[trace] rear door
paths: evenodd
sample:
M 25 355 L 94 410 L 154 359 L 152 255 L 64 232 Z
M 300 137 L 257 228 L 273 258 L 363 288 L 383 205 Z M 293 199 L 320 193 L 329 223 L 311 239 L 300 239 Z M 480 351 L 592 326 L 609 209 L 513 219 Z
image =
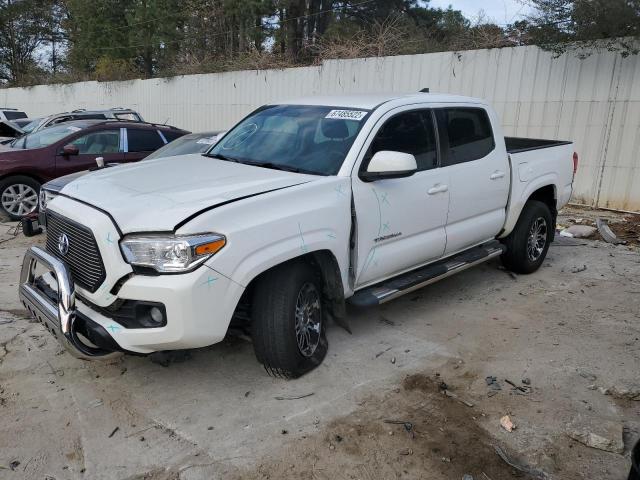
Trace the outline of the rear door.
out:
M 446 229 L 447 241 L 445 256 L 496 237 L 504 225 L 510 185 L 508 158 L 504 147 L 498 149 L 488 111 L 481 106 L 453 106 L 435 109 L 442 154 L 442 164 L 449 177 L 450 197 Z
M 123 159 L 123 152 L 121 146 L 121 133 L 119 128 L 111 128 L 113 129 L 96 130 L 82 134 L 59 145 L 56 155 L 56 175 L 60 176 L 96 167 L 96 158 L 102 157 L 105 163 L 120 163 Z M 78 147 L 79 155 L 66 156 L 62 154 L 63 147 L 69 144 Z
M 357 257 L 356 288 L 371 284 L 437 259 L 443 255 L 446 241 L 445 228 L 449 198 L 447 173 L 439 165 L 433 115 L 430 109 L 411 106 L 393 110 L 384 116 L 370 134 L 365 145 L 366 151 L 358 171 L 365 170 L 371 157 L 378 151 L 387 150 L 414 154 L 419 171 L 410 177 L 366 182 L 359 178 L 355 171 L 352 177 L 352 187 L 357 219 Z
M 157 130 L 149 128 L 145 129 L 141 128 L 129 127 L 125 129 L 126 131 L 125 162 L 132 162 L 140 160 L 164 145 L 165 141 Z

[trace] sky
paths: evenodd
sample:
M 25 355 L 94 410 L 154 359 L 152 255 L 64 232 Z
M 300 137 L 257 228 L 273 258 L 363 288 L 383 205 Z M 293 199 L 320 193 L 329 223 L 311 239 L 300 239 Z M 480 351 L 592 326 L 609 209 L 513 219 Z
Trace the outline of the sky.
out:
M 429 6 L 437 8 L 446 8 L 450 5 L 457 10 L 461 10 L 466 17 L 473 21 L 477 20 L 480 11 L 483 10 L 487 19 L 499 24 L 512 23 L 526 15 L 531 13 L 532 9 L 526 0 L 484 0 L 480 1 L 476 0 L 429 0 Z

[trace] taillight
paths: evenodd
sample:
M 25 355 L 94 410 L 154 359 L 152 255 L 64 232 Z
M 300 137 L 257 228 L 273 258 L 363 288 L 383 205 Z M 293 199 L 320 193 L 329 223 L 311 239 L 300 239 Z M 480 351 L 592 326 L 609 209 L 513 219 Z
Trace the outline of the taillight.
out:
M 578 162 L 579 160 L 577 152 L 574 152 L 573 155 L 573 175 L 575 176 L 576 173 L 578 168 Z

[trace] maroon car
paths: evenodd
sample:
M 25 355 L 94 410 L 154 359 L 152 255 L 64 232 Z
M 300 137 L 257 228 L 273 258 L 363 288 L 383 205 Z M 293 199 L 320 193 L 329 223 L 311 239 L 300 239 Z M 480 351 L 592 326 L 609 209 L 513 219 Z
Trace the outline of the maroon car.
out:
M 18 219 L 36 210 L 38 203 L 38 195 L 41 184 L 55 178 L 94 167 L 96 157 L 103 157 L 105 163 L 135 162 L 142 159 L 160 147 L 189 132 L 169 126 L 135 122 L 94 120 L 79 120 L 50 127 L 22 137 L 6 145 L 0 145 L 0 209 L 14 219 Z

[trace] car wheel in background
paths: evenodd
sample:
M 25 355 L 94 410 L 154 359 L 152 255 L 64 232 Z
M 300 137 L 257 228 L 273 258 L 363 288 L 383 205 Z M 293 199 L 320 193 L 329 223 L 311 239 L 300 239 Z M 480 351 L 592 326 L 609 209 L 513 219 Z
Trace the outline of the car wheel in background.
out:
M 38 198 L 40 187 L 40 183 L 30 177 L 22 176 L 11 176 L 0 181 L 0 208 L 13 220 L 19 220 L 26 215 L 37 210 L 38 204 Z
M 262 363 L 269 374 L 287 378 L 296 378 L 313 369 L 323 361 L 328 349 L 328 345 L 325 333 L 325 319 L 322 304 L 322 282 L 317 273 L 305 262 L 290 262 L 267 272 L 259 279 L 253 294 L 252 309 L 252 334 L 254 349 L 257 359 Z
M 507 249 L 501 258 L 503 265 L 508 269 L 514 272 L 527 274 L 535 271 L 540 267 L 544 260 L 553 237 L 555 227 L 550 209 L 545 203 L 531 199 L 525 205 L 522 211 L 514 229 L 503 241 Z

